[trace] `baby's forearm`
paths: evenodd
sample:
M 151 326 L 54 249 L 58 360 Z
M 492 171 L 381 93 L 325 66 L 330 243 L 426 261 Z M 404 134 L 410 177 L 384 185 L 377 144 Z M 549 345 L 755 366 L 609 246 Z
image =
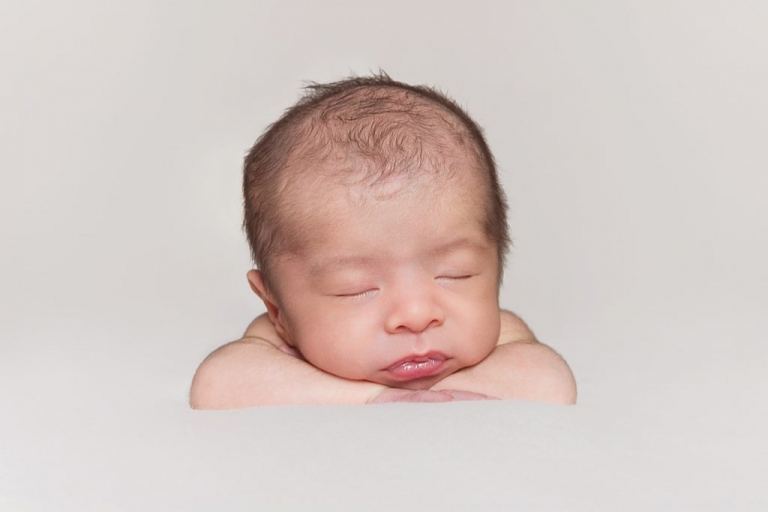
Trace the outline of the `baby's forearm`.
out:
M 572 404 L 576 402 L 576 384 L 570 369 L 566 363 L 554 350 L 538 342 L 514 342 L 497 346 L 486 359 L 474 366 L 460 370 L 437 383 L 431 389 L 436 391 L 450 389 L 464 390 L 504 399 L 513 399 L 534 400 L 553 403 Z
M 570 369 L 565 361 L 554 350 L 539 342 L 523 320 L 512 312 L 502 310 L 500 335 L 497 346 L 488 357 L 476 365 L 460 370 L 437 383 L 430 389 L 435 390 L 455 389 L 478 393 L 504 399 L 525 399 L 556 403 L 573 404 L 576 399 L 576 384 Z
M 194 378 L 190 395 L 190 404 L 196 409 L 226 409 L 268 405 L 315 404 L 364 404 L 380 394 L 387 387 L 369 382 L 346 380 L 326 373 L 297 358 L 283 352 L 267 341 L 257 338 L 244 338 L 219 348 L 201 364 Z

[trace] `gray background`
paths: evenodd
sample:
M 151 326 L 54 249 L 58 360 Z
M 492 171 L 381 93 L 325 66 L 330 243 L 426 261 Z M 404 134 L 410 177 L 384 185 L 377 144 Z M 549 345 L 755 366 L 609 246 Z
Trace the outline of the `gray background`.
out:
M 405 2 L 1 2 L 0 7 L 0 501 L 8 510 L 240 510 L 262 505 L 318 508 L 499 509 L 517 503 L 533 508 L 756 508 L 768 504 L 760 485 L 768 480 L 764 369 L 768 360 L 768 201 L 768 5 L 764 2 Z M 241 224 L 241 158 L 262 130 L 298 97 L 303 80 L 328 81 L 381 68 L 397 80 L 438 86 L 465 106 L 486 131 L 508 193 L 514 243 L 501 303 L 524 317 L 539 337 L 569 360 L 579 383 L 580 406 L 568 408 L 513 402 L 411 406 L 271 408 L 206 414 L 186 409 L 186 393 L 195 367 L 213 348 L 237 338 L 261 308 L 244 277 L 251 267 Z

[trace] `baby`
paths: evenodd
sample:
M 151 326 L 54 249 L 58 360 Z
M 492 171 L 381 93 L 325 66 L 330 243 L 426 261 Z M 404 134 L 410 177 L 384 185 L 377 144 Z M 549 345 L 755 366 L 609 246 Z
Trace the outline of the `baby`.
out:
M 193 408 L 232 408 L 275 404 L 374 403 L 398 401 L 432 402 L 498 398 L 532 399 L 556 403 L 576 403 L 576 385 L 568 365 L 555 351 L 537 341 L 520 317 L 499 309 L 498 297 L 509 239 L 504 194 L 499 184 L 494 161 L 480 128 L 456 103 L 433 89 L 401 83 L 382 75 L 308 87 L 308 93 L 263 134 L 246 157 L 244 172 L 245 228 L 257 269 L 247 273 L 250 286 L 264 303 L 268 312 L 252 322 L 241 339 L 217 349 L 198 367 L 189 397 Z

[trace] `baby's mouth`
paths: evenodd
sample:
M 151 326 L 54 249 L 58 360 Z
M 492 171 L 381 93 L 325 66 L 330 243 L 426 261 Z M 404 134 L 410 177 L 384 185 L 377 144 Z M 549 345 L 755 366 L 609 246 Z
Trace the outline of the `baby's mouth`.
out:
M 439 373 L 443 370 L 447 358 L 442 354 L 435 352 L 431 352 L 423 355 L 412 355 L 400 360 L 388 368 L 387 371 L 394 380 L 402 382 L 422 378 L 431 377 Z

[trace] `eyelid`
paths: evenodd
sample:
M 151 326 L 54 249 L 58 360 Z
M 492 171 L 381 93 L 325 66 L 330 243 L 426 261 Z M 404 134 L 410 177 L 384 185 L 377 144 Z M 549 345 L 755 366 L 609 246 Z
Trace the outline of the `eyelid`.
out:
M 464 280 L 475 276 L 475 274 L 462 274 L 454 276 L 450 275 L 444 275 L 438 276 L 434 279 L 439 279 L 460 280 Z
M 379 290 L 376 288 L 371 288 L 358 293 L 340 294 L 334 294 L 335 297 L 346 298 L 360 298 L 368 296 L 374 293 Z

